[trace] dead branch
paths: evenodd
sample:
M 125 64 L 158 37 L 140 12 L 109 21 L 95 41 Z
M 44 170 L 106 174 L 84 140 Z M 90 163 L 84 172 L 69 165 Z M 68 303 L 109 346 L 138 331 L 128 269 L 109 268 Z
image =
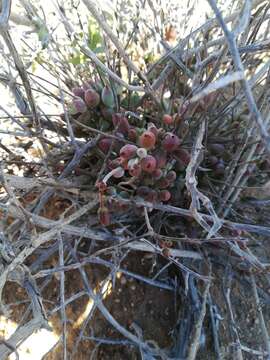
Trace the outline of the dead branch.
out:
M 191 202 L 190 209 L 194 217 L 197 221 L 208 233 L 209 238 L 215 235 L 222 225 L 222 224 L 217 215 L 209 198 L 200 192 L 197 188 L 196 170 L 197 170 L 202 160 L 203 156 L 203 147 L 202 143 L 205 132 L 206 126 L 205 121 L 202 121 L 198 134 L 197 138 L 194 144 L 192 154 L 191 160 L 187 168 L 186 173 L 186 186 L 191 196 Z M 200 201 L 206 207 L 212 217 L 213 223 L 211 228 L 198 211 L 200 208 Z

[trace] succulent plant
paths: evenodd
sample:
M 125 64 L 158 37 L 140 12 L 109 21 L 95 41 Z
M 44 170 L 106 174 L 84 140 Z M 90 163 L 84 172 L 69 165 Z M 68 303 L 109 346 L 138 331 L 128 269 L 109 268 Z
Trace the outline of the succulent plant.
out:
M 158 135 L 158 130 L 156 126 L 154 126 L 156 125 L 152 123 L 148 123 L 147 130 L 153 133 L 155 136 L 156 138 Z
M 175 116 L 164 114 L 160 120 L 152 120 L 155 122 L 147 122 L 143 128 L 139 127 L 136 119 L 126 117 L 122 108 L 116 113 L 114 109 L 115 101 L 112 89 L 107 84 L 103 87 L 92 80 L 88 80 L 80 87 L 76 87 L 72 89 L 74 95 L 73 102 L 73 108 L 79 113 L 89 112 L 88 121 L 92 121 L 91 126 L 110 132 L 115 136 L 124 140 L 122 141 L 104 136 L 98 142 L 97 147 L 105 154 L 112 150 L 106 164 L 107 171 L 102 180 L 97 185 L 100 196 L 100 207 L 98 213 L 101 225 L 110 226 L 112 212 L 121 213 L 130 207 L 124 199 L 136 196 L 148 202 L 168 202 L 176 195 L 174 186 L 178 177 L 178 172 L 184 171 L 190 160 L 190 154 L 180 146 L 181 140 L 174 132 L 168 132 L 168 128 L 176 123 Z M 215 146 L 207 159 L 208 164 L 212 161 L 210 156 L 218 158 L 213 167 L 213 171 L 221 173 L 224 167 L 219 155 L 215 155 L 216 151 Z M 129 189 L 122 198 L 122 188 L 127 184 Z M 142 209 L 137 209 L 139 214 L 143 213 Z M 151 114 L 151 109 L 149 108 L 147 113 Z M 122 183 L 120 187 L 114 185 Z M 106 130 L 104 130 L 104 124 L 106 124 Z
M 177 176 L 175 171 L 172 170 L 168 172 L 166 176 L 166 179 L 171 183 L 173 183 L 176 179 Z
M 174 157 L 179 161 L 186 166 L 189 164 L 190 160 L 190 155 L 188 151 L 180 147 L 175 151 L 174 152 Z
M 137 149 L 136 153 L 138 157 L 142 159 L 146 157 L 147 155 L 148 154 L 146 149 L 144 148 L 137 148 Z
M 180 140 L 177 135 L 176 135 L 172 133 L 168 132 L 169 133 L 166 133 L 164 138 L 162 142 L 162 146 L 164 150 L 168 152 L 172 152 L 176 150 L 179 146 L 180 144 Z
M 224 175 L 225 171 L 225 167 L 224 162 L 221 158 L 221 160 L 219 160 L 217 164 L 214 167 L 214 171 L 215 175 L 219 176 Z
M 218 159 L 216 156 L 212 155 L 208 157 L 208 161 L 211 166 L 213 166 L 217 164 L 219 160 Z
M 152 203 L 156 203 L 158 200 L 158 195 L 157 191 L 156 191 L 152 189 L 150 189 L 149 193 L 146 197 L 145 200 Z
M 104 105 L 110 108 L 113 108 L 115 104 L 114 97 L 113 93 L 111 89 L 108 85 L 104 85 L 106 86 L 102 89 L 101 98 Z
M 158 150 L 154 152 L 154 155 L 157 161 L 157 167 L 160 168 L 164 168 L 166 165 L 168 160 L 167 155 L 164 151 L 160 150 Z
M 83 88 L 79 87 L 76 87 L 72 88 L 72 93 L 76 96 L 81 98 L 84 99 L 84 92 L 85 92 Z
M 170 186 L 170 182 L 169 180 L 165 178 L 160 178 L 162 179 L 158 180 L 157 184 L 157 188 L 161 189 L 165 189 L 169 187 Z
M 121 167 L 117 167 L 113 173 L 113 177 L 118 178 L 119 178 L 123 177 L 125 172 L 123 168 Z
M 170 200 L 171 196 L 171 195 L 170 191 L 166 190 L 162 190 L 158 193 L 158 197 L 159 201 L 164 202 L 166 202 Z
M 144 200 L 147 197 L 151 189 L 149 187 L 145 186 L 142 186 L 138 187 L 137 191 L 137 195 L 143 198 Z
M 162 120 L 165 125 L 172 125 L 174 122 L 174 120 L 172 116 L 167 114 L 163 115 L 163 116 Z
M 130 127 L 128 120 L 124 115 L 117 113 L 116 113 L 112 115 L 112 121 L 114 126 L 117 130 L 119 132 L 126 136 L 129 133 Z
M 148 173 L 152 173 L 156 170 L 157 164 L 157 162 L 154 156 L 150 155 L 148 155 L 142 159 L 141 160 L 141 164 L 142 170 Z
M 130 128 L 128 131 L 128 139 L 131 141 L 136 142 L 137 136 L 137 132 L 135 128 Z
M 106 154 L 109 151 L 112 144 L 112 139 L 110 138 L 102 138 L 98 143 L 98 148 L 99 146 L 100 150 Z
M 85 102 L 90 109 L 92 109 L 98 106 L 100 102 L 100 97 L 98 93 L 94 90 L 90 88 L 86 90 L 84 94 L 84 98 Z
M 135 177 L 139 177 L 142 171 L 142 168 L 140 163 L 134 162 L 132 162 L 128 164 L 128 168 L 130 176 Z
M 150 149 L 154 148 L 154 147 L 156 143 L 156 137 L 153 132 L 149 131 L 146 131 L 140 136 L 139 141 L 139 145 L 144 148 L 146 149 Z
M 83 113 L 87 111 L 87 107 L 85 103 L 82 98 L 78 97 L 74 97 L 76 98 L 73 98 L 73 105 L 75 109 L 78 113 Z
M 220 156 L 224 154 L 225 152 L 225 146 L 223 144 L 215 143 L 211 143 L 213 144 L 209 144 L 209 149 L 211 153 L 212 154 Z
M 162 177 L 163 173 L 161 169 L 159 168 L 157 168 L 153 171 L 152 176 L 156 179 L 160 179 Z
M 130 144 L 125 144 L 120 150 L 120 156 L 125 159 L 130 159 L 135 156 L 138 149 L 137 146 Z

